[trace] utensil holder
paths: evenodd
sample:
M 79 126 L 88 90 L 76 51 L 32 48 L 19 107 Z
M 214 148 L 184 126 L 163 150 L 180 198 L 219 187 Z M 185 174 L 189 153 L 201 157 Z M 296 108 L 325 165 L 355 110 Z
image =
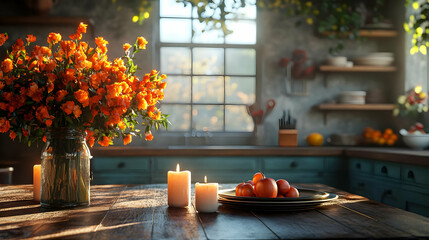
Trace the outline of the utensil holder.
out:
M 298 133 L 296 129 L 280 129 L 279 131 L 279 135 L 278 140 L 279 146 L 286 147 L 295 147 L 298 145 L 297 142 L 297 135 Z

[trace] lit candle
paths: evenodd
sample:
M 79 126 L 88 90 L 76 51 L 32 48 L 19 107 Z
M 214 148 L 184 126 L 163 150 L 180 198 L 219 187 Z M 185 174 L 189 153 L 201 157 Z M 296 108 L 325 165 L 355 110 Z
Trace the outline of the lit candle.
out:
M 33 170 L 33 196 L 34 200 L 40 202 L 41 198 L 41 165 L 34 165 Z
M 190 205 L 191 199 L 191 171 L 180 171 L 180 167 L 178 163 L 175 171 L 168 171 L 168 205 L 171 207 L 186 207 Z
M 212 212 L 216 212 L 218 207 L 218 183 L 207 183 L 207 178 L 205 175 L 204 182 L 205 183 L 196 183 L 195 186 L 195 206 L 197 211 L 200 212 L 205 212 L 207 213 Z

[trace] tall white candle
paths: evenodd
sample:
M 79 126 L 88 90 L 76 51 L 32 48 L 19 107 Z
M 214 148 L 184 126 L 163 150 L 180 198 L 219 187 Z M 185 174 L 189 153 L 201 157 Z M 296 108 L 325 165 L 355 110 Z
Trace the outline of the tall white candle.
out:
M 195 206 L 197 211 L 200 212 L 204 212 L 208 213 L 211 212 L 216 212 L 218 207 L 218 183 L 207 183 L 207 178 L 205 175 L 205 179 L 204 183 L 196 183 L 195 186 Z
M 168 205 L 171 207 L 186 207 L 190 205 L 191 199 L 191 171 L 180 171 L 180 167 L 178 163 L 175 171 L 168 171 Z
M 40 202 L 41 200 L 41 165 L 34 165 L 33 168 L 33 196 L 34 200 Z

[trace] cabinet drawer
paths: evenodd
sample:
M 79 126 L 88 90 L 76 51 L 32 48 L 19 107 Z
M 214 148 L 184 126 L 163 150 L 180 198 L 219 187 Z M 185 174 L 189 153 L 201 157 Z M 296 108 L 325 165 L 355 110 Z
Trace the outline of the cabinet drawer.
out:
M 389 178 L 398 179 L 399 181 L 400 177 L 401 170 L 399 165 L 385 162 L 376 162 L 374 165 L 374 174 L 378 176 L 389 177 Z
M 402 169 L 402 178 L 405 182 L 410 183 L 429 185 L 429 168 L 420 167 L 414 166 L 403 166 Z
M 149 184 L 150 182 L 150 177 L 148 174 L 140 173 L 114 173 L 98 172 L 94 172 L 94 177 L 93 184 L 97 185 L 104 184 Z
M 280 158 L 265 158 L 264 161 L 264 170 L 267 171 L 271 171 L 294 170 L 323 170 L 324 168 L 324 158 L 320 157 L 319 158 L 315 157 L 314 158 L 310 157 L 303 158 L 295 157 L 286 157 L 282 158 L 278 157 Z
M 372 171 L 373 165 L 370 161 L 362 159 L 355 158 L 351 158 L 349 162 L 349 170 L 353 172 L 371 173 Z
M 405 206 L 405 210 L 413 212 L 424 216 L 429 217 L 429 195 L 422 194 L 416 192 L 406 191 L 404 192 Z
M 149 171 L 149 159 L 142 158 L 138 157 L 113 157 L 111 158 L 94 158 L 92 163 L 93 171 L 108 170 L 132 170 L 145 171 Z

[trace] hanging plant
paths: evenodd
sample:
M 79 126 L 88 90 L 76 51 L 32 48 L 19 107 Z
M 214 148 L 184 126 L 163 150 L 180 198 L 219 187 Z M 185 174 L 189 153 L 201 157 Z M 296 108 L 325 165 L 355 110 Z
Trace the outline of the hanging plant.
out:
M 152 1 L 154 0 L 111 0 L 114 5 L 115 3 L 117 11 L 121 11 L 125 8 L 128 8 L 132 10 L 133 13 L 132 22 L 137 23 L 140 25 L 142 25 L 144 21 L 150 17 L 150 13 L 152 10 Z
M 413 55 L 419 52 L 426 56 L 427 52 L 427 47 L 429 47 L 429 18 L 428 20 L 429 12 L 429 0 L 421 1 L 417 1 L 407 0 L 406 6 L 412 5 L 413 10 L 414 12 L 409 16 L 408 20 L 404 25 L 404 30 L 408 33 L 412 35 L 412 39 L 411 40 L 412 46 L 410 50 L 410 54 Z
M 385 4 L 385 0 L 363 0 L 359 1 L 341 0 L 258 0 L 259 7 L 284 11 L 288 16 L 299 16 L 303 17 L 296 22 L 296 26 L 300 26 L 304 22 L 309 25 L 315 25 L 317 34 L 325 35 L 338 42 L 328 50 L 332 54 L 336 54 L 344 48 L 342 39 L 346 38 L 351 40 L 364 39 L 359 35 L 359 31 L 364 24 L 368 22 L 373 23 L 379 23 L 383 18 L 381 10 Z

